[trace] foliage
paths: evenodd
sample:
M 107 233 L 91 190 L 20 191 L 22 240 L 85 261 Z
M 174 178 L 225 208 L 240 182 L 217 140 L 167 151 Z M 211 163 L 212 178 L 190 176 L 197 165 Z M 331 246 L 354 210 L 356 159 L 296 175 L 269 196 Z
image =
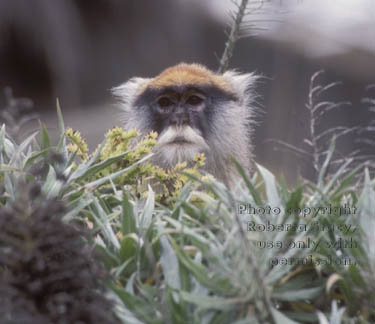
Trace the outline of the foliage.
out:
M 25 186 L 37 184 L 41 189 L 42 199 L 59 199 L 66 207 L 60 212 L 48 207 L 52 219 L 60 222 L 61 238 L 56 234 L 56 244 L 64 245 L 65 223 L 80 224 L 92 233 L 93 240 L 86 240 L 89 245 L 102 255 L 102 261 L 111 277 L 106 282 L 108 294 L 115 304 L 114 308 L 119 322 L 130 323 L 375 323 L 375 253 L 373 245 L 375 198 L 375 182 L 366 170 L 362 181 L 358 182 L 359 169 L 338 168 L 334 173 L 327 173 L 335 147 L 333 141 L 320 167 L 316 183 L 304 181 L 291 190 L 259 164 L 253 178 L 249 179 L 238 165 L 244 184 L 236 196 L 215 179 L 202 177 L 198 170 L 204 161 L 204 156 L 198 156 L 195 167 L 187 170 L 186 165 L 178 165 L 174 170 L 166 171 L 150 164 L 151 148 L 155 144 L 156 134 L 152 133 L 139 141 L 134 141 L 138 132 L 114 128 L 107 133 L 105 140 L 93 153 L 89 153 L 79 133 L 66 130 L 58 107 L 60 138 L 56 146 L 52 145 L 46 128 L 41 124 L 39 143 L 36 132 L 19 144 L 7 133 L 4 125 L 0 132 L 1 216 L 0 223 L 16 232 L 21 227 L 25 236 L 16 235 L 19 245 L 3 235 L 0 247 L 1 256 L 11 252 L 15 263 L 7 264 L 0 257 L 1 273 L 15 275 L 23 255 L 33 255 L 46 266 L 50 261 L 37 253 L 37 246 L 28 245 L 26 239 L 36 225 L 38 235 L 49 237 L 57 226 L 41 226 L 32 198 L 25 198 L 18 209 L 27 213 L 26 221 L 15 212 L 6 213 L 25 193 Z M 72 254 L 67 255 L 66 264 L 74 263 L 76 253 L 82 249 L 72 243 Z M 56 274 L 63 270 L 52 262 Z M 30 294 L 27 303 L 38 298 Z M 40 283 L 48 279 L 41 274 Z M 77 238 L 86 236 L 76 231 Z M 355 247 L 349 247 L 350 242 L 356 243 Z
M 116 322 L 112 304 L 105 296 L 105 287 L 99 279 L 103 279 L 102 269 L 95 261 L 91 248 L 85 241 L 87 236 L 80 228 L 61 222 L 61 217 L 65 211 L 62 203 L 56 200 L 46 200 L 40 194 L 40 186 L 35 185 L 25 186 L 19 193 L 16 198 L 7 208 L 3 207 L 0 211 L 0 290 L 1 297 L 0 310 L 1 323 L 38 323 L 42 324 L 59 323 L 112 323 Z

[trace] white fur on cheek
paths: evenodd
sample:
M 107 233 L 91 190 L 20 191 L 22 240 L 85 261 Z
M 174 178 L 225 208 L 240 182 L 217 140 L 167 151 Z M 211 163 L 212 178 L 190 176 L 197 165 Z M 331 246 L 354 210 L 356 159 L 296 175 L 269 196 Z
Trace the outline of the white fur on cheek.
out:
M 121 111 L 120 119 L 123 125 L 126 130 L 135 129 L 142 131 L 149 128 L 147 126 L 148 122 L 145 116 L 140 115 L 137 111 L 138 109 L 134 105 L 135 102 L 141 88 L 152 79 L 146 78 L 135 77 L 121 85 L 112 89 L 112 92 L 119 102 L 119 107 Z
M 147 83 L 153 79 L 147 78 L 134 77 L 132 78 L 126 82 L 118 86 L 111 89 L 112 92 L 115 97 L 117 97 L 124 106 L 124 108 L 130 108 L 133 104 L 138 93 L 141 87 L 145 85 Z
M 259 78 L 260 77 L 252 73 L 240 73 L 233 70 L 229 70 L 223 74 L 223 78 L 227 80 L 232 86 L 238 97 L 243 99 L 242 105 L 248 105 L 252 103 L 253 95 L 253 90 L 255 85 Z

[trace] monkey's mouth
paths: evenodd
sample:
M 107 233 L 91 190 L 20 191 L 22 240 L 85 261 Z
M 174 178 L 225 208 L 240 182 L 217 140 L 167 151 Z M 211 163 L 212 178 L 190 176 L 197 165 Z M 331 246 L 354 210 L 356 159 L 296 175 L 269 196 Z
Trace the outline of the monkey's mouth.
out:
M 193 143 L 185 138 L 186 137 L 181 136 L 177 136 L 167 144 L 183 145 L 188 144 L 193 144 Z

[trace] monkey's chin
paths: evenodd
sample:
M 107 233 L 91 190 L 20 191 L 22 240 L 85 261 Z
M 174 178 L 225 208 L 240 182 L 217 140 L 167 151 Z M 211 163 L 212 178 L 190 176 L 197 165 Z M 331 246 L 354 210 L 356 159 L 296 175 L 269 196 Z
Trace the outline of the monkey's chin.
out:
M 187 161 L 190 166 L 194 160 L 195 154 L 204 152 L 203 153 L 209 150 L 207 143 L 197 130 L 194 129 L 189 126 L 182 126 L 180 127 L 170 126 L 159 137 L 158 143 L 154 149 L 155 157 L 154 155 L 153 161 L 158 165 L 165 168 L 169 168 L 174 166 L 178 163 Z
M 165 168 L 169 168 L 174 167 L 178 163 L 187 162 L 189 166 L 193 163 L 195 155 L 204 151 L 199 145 L 189 142 L 179 141 L 175 141 L 177 142 L 172 142 L 159 147 L 155 151 L 154 159 L 154 163 L 160 166 Z

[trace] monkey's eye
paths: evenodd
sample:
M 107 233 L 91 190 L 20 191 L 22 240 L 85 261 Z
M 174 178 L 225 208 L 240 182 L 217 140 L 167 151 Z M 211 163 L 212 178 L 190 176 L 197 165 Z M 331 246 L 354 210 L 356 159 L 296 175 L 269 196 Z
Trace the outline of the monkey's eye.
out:
M 162 108 L 166 108 L 171 106 L 172 105 L 173 105 L 172 99 L 171 101 L 168 97 L 163 97 L 161 98 L 157 101 L 158 105 Z
M 193 106 L 196 106 L 202 103 L 203 102 L 203 98 L 200 97 L 195 95 L 190 96 L 187 100 L 186 103 Z

